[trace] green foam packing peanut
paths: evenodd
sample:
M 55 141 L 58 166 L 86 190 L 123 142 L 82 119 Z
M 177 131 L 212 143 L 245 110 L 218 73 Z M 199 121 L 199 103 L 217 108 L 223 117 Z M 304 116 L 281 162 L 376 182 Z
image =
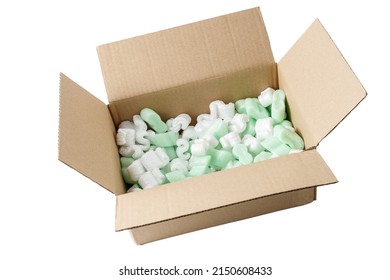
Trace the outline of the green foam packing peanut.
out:
M 211 155 L 206 155 L 204 156 L 195 156 L 191 157 L 191 161 L 189 163 L 189 167 L 191 168 L 195 166 L 210 166 L 211 159 Z
M 256 120 L 251 118 L 250 118 L 248 122 L 247 123 L 245 130 L 240 134 L 242 137 L 246 135 L 250 135 L 255 136 L 256 132 L 255 130 Z
M 165 148 L 166 147 L 171 147 L 176 145 L 176 142 L 178 138 L 178 133 L 171 131 L 167 131 L 169 132 L 155 134 L 149 137 L 151 143 L 156 146 Z
M 163 147 L 164 152 L 165 151 L 169 158 L 169 161 L 173 160 L 173 159 L 177 158 L 176 150 L 175 146 L 170 146 L 168 147 Z
M 229 132 L 227 123 L 225 122 L 221 119 L 216 119 L 212 124 L 206 131 L 205 135 L 209 134 L 212 135 L 218 140 Z
M 217 170 L 221 170 L 226 168 L 227 164 L 234 159 L 233 155 L 231 152 L 224 150 L 220 150 L 212 149 L 210 150 L 211 154 L 211 159 L 210 166 L 215 169 Z
M 120 158 L 121 166 L 122 167 L 126 167 L 126 168 L 134 162 L 134 159 L 132 158 L 126 157 L 122 157 Z
M 249 117 L 255 119 L 255 120 L 269 117 L 269 114 L 266 108 L 263 107 L 259 102 L 257 98 L 246 98 L 245 101 L 245 106 L 247 114 Z
M 174 171 L 173 171 L 165 174 L 166 177 L 169 182 L 174 182 L 179 181 L 185 179 L 186 179 L 186 177 L 182 171 L 178 170 Z
M 139 190 L 192 177 L 196 177 L 216 171 L 237 167 L 300 151 L 304 149 L 304 141 L 296 132 L 291 122 L 286 119 L 286 97 L 283 90 L 275 90 L 267 88 L 263 96 L 256 98 L 245 98 L 227 104 L 220 100 L 213 101 L 210 105 L 210 114 L 205 113 L 198 116 L 195 126 L 188 126 L 190 116 L 184 119 L 185 113 L 170 119 L 165 123 L 155 111 L 149 108 L 143 108 L 137 118 L 133 117 L 134 123 L 127 121 L 120 123 L 117 135 L 117 143 L 119 147 L 121 170 L 123 178 L 127 185 L 134 185 L 128 191 Z M 136 122 L 143 124 L 141 133 L 135 137 L 127 139 L 124 129 L 141 130 Z M 150 142 L 151 145 L 145 146 L 143 142 Z M 185 124 L 178 122 L 183 119 Z
M 235 102 L 235 108 L 238 113 L 243 114 L 247 114 L 246 108 L 245 101 L 244 99 L 241 99 Z
M 170 167 L 171 166 L 167 165 L 161 168 L 160 169 L 161 173 L 164 175 L 165 175 L 170 172 L 171 172 Z
M 127 184 L 135 184 L 136 182 L 131 179 L 129 173 L 127 169 L 127 167 L 123 167 L 121 168 L 122 176 L 124 180 Z
M 196 177 L 207 174 L 211 172 L 211 169 L 207 166 L 193 166 L 189 172 L 188 175 L 190 177 Z
M 254 158 L 254 163 L 266 160 L 272 157 L 273 155 L 272 153 L 267 151 L 263 151 Z
M 274 127 L 274 135 L 279 138 L 279 139 L 282 143 L 287 144 L 291 148 L 297 150 L 302 150 L 304 147 L 304 142 L 300 136 L 295 132 L 292 131 L 281 125 L 278 125 Z
M 249 135 L 247 135 L 243 137 L 242 142 L 247 148 L 249 153 L 253 156 L 255 156 L 257 155 L 261 152 L 265 150 L 265 148 L 261 145 L 259 140 L 253 136 Z
M 137 184 L 135 184 L 131 186 L 127 191 L 128 193 L 131 192 L 135 192 L 143 190 L 142 187 L 141 187 Z
M 285 94 L 283 90 L 279 89 L 274 92 L 273 96 L 271 112 L 271 116 L 274 120 L 276 123 L 280 123 L 286 118 L 285 101 Z
M 227 169 L 243 166 L 243 165 L 240 161 L 236 160 L 232 160 L 234 161 L 229 162 L 227 166 L 226 165 L 226 169 Z
M 140 115 L 143 120 L 155 131 L 158 133 L 163 133 L 167 131 L 168 129 L 167 125 L 162 121 L 160 116 L 153 110 L 148 108 L 145 108 L 141 110 Z
M 293 129 L 294 129 L 292 123 L 288 120 L 284 120 L 279 124 L 287 128 L 289 127 Z
M 246 165 L 253 162 L 253 157 L 248 151 L 247 147 L 243 144 L 238 144 L 233 147 L 232 152 L 234 156 L 241 164 Z
M 265 149 L 271 152 L 280 156 L 289 154 L 289 153 L 291 149 L 290 147 L 280 141 L 278 137 L 274 136 L 271 136 L 262 141 L 261 144 Z

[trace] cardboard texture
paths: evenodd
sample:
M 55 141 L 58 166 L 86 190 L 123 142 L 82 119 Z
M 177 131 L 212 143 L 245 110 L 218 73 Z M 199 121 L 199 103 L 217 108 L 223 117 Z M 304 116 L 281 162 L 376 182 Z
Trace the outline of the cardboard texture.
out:
M 196 86 L 206 80 L 215 79 L 224 80 L 227 75 L 260 68 L 261 76 L 257 78 L 263 83 L 259 86 L 276 83 L 276 67 L 264 23 L 257 10 L 252 9 L 170 29 L 100 46 L 97 49 L 106 86 L 108 98 L 110 102 L 121 100 L 139 95 L 148 94 L 189 84 Z
M 336 178 L 315 148 L 324 137 L 365 98 L 366 92 L 319 21 L 315 21 L 277 65 L 274 60 L 265 26 L 259 8 L 247 10 L 104 45 L 97 48 L 109 101 L 107 106 L 61 73 L 60 92 L 59 159 L 112 192 L 117 196 L 115 230 L 129 230 L 137 245 L 184 233 L 310 203 L 316 199 L 316 187 L 338 182 Z M 184 112 L 189 113 L 193 117 L 206 112 L 211 101 L 219 99 L 228 102 L 248 97 L 256 97 L 265 87 L 284 88 L 287 97 L 289 117 L 306 142 L 306 151 L 253 164 L 181 181 L 134 193 L 126 193 L 120 171 L 119 156 L 115 141 L 116 126 L 122 121 L 129 119 L 145 107 L 155 109 L 165 120 Z
M 343 57 L 318 19 L 317 19 L 281 60 L 278 65 L 279 87 L 285 91 L 290 109 L 290 117 L 295 127 L 301 134 L 304 137 L 306 148 L 311 148 L 317 146 L 321 140 L 337 126 L 343 119 L 367 95 L 365 90 Z
M 143 191 L 117 197 L 117 218 L 116 229 L 121 230 L 185 216 L 200 212 L 222 207 L 251 200 L 256 198 L 265 197 L 299 189 L 338 182 L 317 151 L 311 150 L 306 152 L 295 154 L 285 157 L 280 157 L 234 169 L 217 172 L 190 179 L 180 181 L 154 188 L 147 192 Z M 131 209 L 142 209 L 143 215 L 140 215 Z M 146 204 L 155 205 L 144 210 Z
M 75 83 L 62 73 L 60 76 L 60 113 L 59 136 L 59 159 L 102 186 L 115 194 L 119 194 L 124 192 L 125 188 L 123 180 L 121 176 L 118 150 L 115 141 L 116 130 L 114 126 L 108 110 L 105 104 Z
M 197 213 L 157 223 L 149 224 L 138 227 L 131 228 L 130 232 L 134 240 L 138 244 L 142 244 L 181 234 L 214 226 L 224 224 L 273 212 L 310 203 L 315 200 L 316 192 L 316 188 L 302 189 L 264 197 L 247 201 L 246 202 L 229 205 L 223 207 Z

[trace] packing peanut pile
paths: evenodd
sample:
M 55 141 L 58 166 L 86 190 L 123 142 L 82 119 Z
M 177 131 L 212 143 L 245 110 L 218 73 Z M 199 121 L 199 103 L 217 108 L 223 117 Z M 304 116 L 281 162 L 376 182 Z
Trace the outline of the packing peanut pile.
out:
M 206 174 L 215 171 L 223 170 L 265 160 L 271 158 L 298 152 L 304 150 L 304 141 L 295 131 L 290 121 L 286 120 L 286 99 L 284 91 L 280 89 L 267 88 L 256 98 L 241 99 L 233 103 L 226 104 L 219 100 L 210 103 L 210 114 L 202 114 L 197 117 L 195 126 L 191 126 L 191 117 L 184 113 L 163 122 L 158 114 L 150 108 L 141 109 L 140 115 L 133 115 L 133 121 L 123 121 L 118 127 L 116 139 L 121 157 L 122 174 L 125 182 L 130 185 L 129 191 L 135 191 Z

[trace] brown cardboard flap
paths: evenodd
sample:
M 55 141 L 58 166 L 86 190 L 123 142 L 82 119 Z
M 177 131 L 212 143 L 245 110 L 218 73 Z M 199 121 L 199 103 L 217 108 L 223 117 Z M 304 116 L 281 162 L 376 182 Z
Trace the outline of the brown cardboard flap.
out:
M 295 190 L 334 183 L 338 181 L 316 150 L 310 150 L 300 153 L 272 159 L 266 161 L 228 170 L 205 175 L 201 177 L 189 179 L 142 191 L 117 196 L 116 223 L 116 230 L 120 230 L 132 228 L 163 221 L 197 213 L 255 199 Z
M 291 118 L 294 125 L 305 139 L 306 148 L 310 148 L 318 145 L 321 140 L 329 133 L 365 98 L 366 94 L 365 90 L 355 75 L 318 19 L 317 19 L 287 53 L 281 60 L 278 66 L 279 87 L 285 90 L 290 110 Z
M 268 37 L 259 8 L 251 9 L 169 29 L 100 46 L 97 49 L 107 93 L 110 102 L 144 94 L 182 86 L 186 84 L 222 77 L 232 73 L 254 68 L 274 67 L 275 64 Z M 263 71 L 264 75 L 272 76 L 272 80 L 276 80 L 276 71 L 268 70 Z
M 60 108 L 59 141 L 59 160 L 70 166 L 102 186 L 115 194 L 119 194 L 124 192 L 124 184 L 120 172 L 120 164 L 119 157 L 115 141 L 115 129 L 106 105 L 70 79 L 62 73 L 60 75 Z
M 130 232 L 134 240 L 138 244 L 144 244 L 153 241 L 185 233 L 210 227 L 240 220 L 265 214 L 289 208 L 303 205 L 311 202 L 315 199 L 316 187 L 292 191 L 265 197 L 210 210 L 201 212 L 195 214 L 148 225 L 140 227 L 132 228 Z

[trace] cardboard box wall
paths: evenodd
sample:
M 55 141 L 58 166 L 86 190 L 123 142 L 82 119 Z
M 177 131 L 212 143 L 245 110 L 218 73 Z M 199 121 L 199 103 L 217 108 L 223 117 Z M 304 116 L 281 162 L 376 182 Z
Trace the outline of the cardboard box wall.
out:
M 336 178 L 316 150 L 317 145 L 329 133 L 365 98 L 366 92 L 319 21 L 315 21 L 280 61 L 275 63 L 264 23 L 259 8 L 255 8 L 104 45 L 97 48 L 107 92 L 109 104 L 105 104 L 63 74 L 60 81 L 59 159 L 116 195 L 116 231 L 129 230 L 137 245 L 192 231 L 309 203 L 316 199 L 316 187 L 337 182 Z M 289 118 L 305 141 L 306 148 L 304 152 L 185 180 L 134 193 L 127 193 L 121 176 L 119 156 L 115 140 L 116 128 L 121 121 L 130 119 L 144 107 L 155 109 L 165 120 L 184 112 L 189 113 L 193 118 L 202 113 L 208 112 L 208 104 L 215 99 L 229 102 L 248 97 L 255 97 L 266 87 L 283 88 L 287 97 Z

